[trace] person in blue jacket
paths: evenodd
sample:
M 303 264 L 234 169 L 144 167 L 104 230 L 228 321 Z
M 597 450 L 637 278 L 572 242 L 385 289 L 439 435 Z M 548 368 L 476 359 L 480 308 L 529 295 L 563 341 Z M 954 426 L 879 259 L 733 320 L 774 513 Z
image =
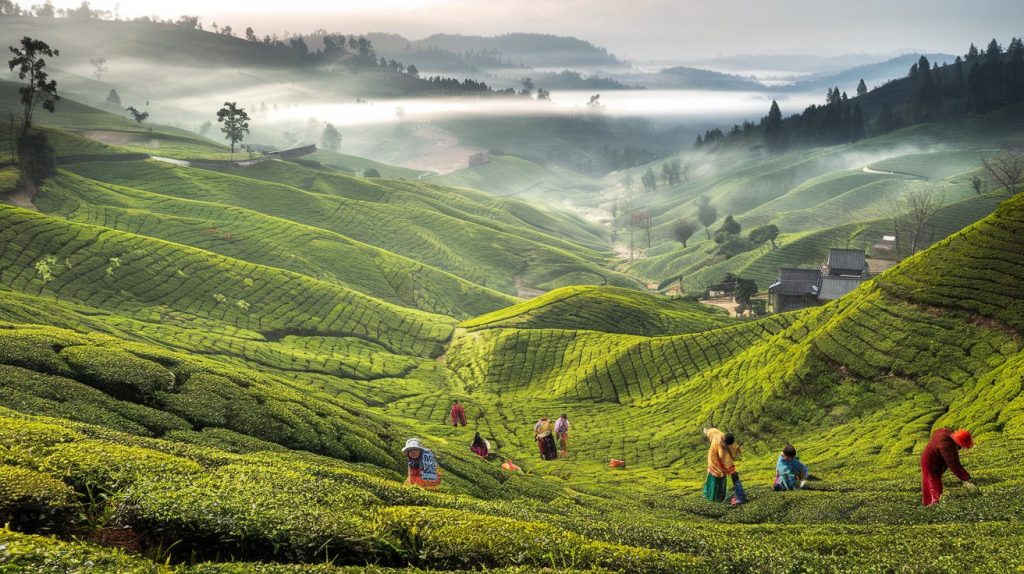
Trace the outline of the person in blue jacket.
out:
M 773 490 L 780 491 L 796 490 L 802 488 L 806 481 L 808 474 L 808 467 L 797 458 L 797 453 L 795 447 L 790 444 L 786 444 L 783 449 L 777 462 L 775 479 L 773 485 Z

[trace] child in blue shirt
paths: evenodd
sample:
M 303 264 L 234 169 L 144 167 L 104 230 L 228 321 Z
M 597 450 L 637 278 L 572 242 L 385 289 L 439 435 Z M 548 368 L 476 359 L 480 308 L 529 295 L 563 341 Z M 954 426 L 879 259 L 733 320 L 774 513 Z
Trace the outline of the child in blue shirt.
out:
M 796 457 L 796 449 L 790 444 L 786 444 L 783 449 L 777 463 L 773 490 L 778 491 L 783 491 L 800 489 L 804 486 L 808 473 L 808 468 Z

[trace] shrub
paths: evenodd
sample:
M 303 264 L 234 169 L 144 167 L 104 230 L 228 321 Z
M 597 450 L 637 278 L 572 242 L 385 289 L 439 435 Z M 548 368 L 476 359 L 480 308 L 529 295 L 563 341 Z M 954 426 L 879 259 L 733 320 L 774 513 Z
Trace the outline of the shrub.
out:
M 33 536 L 17 533 L 5 528 L 0 528 L 0 569 L 6 573 L 19 574 L 87 572 L 91 574 L 171 574 L 171 569 L 141 558 L 128 555 L 118 549 L 102 548 L 86 544 L 65 542 L 42 536 Z
M 82 492 L 98 489 L 107 492 L 117 492 L 147 477 L 168 477 L 197 474 L 202 468 L 192 460 L 139 447 L 114 444 L 96 440 L 82 440 L 72 443 L 55 445 L 43 462 L 43 469 L 52 474 L 59 476 Z
M 175 382 L 174 374 L 159 364 L 139 358 L 129 353 L 111 348 L 88 345 L 82 345 L 64 348 L 59 354 L 76 372 L 76 378 L 118 399 L 147 403 L 152 402 L 157 390 L 173 390 Z
M 277 466 L 237 463 L 218 468 L 199 476 L 148 474 L 126 492 L 121 504 L 121 519 L 137 530 L 169 542 L 182 541 L 174 550 L 186 556 L 193 552 L 200 557 L 228 554 L 251 560 L 315 561 L 338 556 L 349 562 L 364 563 L 377 553 L 360 518 L 366 507 L 378 501 L 367 491 L 328 478 Z
M 379 511 L 373 522 L 374 532 L 399 560 L 443 569 L 474 568 L 524 564 L 562 568 L 606 568 L 611 570 L 673 573 L 688 570 L 700 562 L 692 557 L 601 542 L 594 542 L 544 523 L 513 520 L 445 509 L 412 507 L 390 507 Z
M 72 516 L 79 510 L 74 491 L 62 482 L 47 475 L 28 469 L 4 465 L 0 465 L 0 523 L 9 524 L 16 528 L 32 532 L 49 531 L 61 531 L 67 529 L 71 523 Z

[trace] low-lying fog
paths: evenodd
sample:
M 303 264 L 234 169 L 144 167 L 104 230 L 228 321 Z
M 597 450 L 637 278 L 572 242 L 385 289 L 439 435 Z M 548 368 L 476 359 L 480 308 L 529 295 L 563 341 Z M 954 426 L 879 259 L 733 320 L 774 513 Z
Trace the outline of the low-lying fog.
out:
M 739 123 L 745 118 L 756 122 L 767 113 L 772 97 L 767 93 L 692 90 L 620 90 L 601 92 L 595 106 L 588 103 L 595 92 L 572 91 L 552 92 L 550 101 L 540 101 L 523 97 L 449 97 L 379 100 L 366 103 L 341 103 L 335 104 L 313 103 L 268 111 L 267 118 L 272 121 L 305 120 L 312 117 L 341 126 L 352 126 L 387 123 L 405 120 L 424 121 L 464 117 L 509 116 L 572 116 L 596 114 L 620 117 L 644 117 L 656 119 L 703 123 L 712 119 L 730 119 Z M 788 94 L 777 99 L 784 110 L 795 112 L 821 100 L 821 94 Z

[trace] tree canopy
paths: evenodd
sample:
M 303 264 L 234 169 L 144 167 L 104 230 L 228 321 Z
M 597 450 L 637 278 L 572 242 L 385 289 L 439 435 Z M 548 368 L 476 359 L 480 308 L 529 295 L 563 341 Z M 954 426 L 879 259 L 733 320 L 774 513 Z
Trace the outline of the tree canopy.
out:
M 13 71 L 17 69 L 18 77 L 26 82 L 19 88 L 20 100 L 23 107 L 22 126 L 21 132 L 26 134 L 31 125 L 34 107 L 38 104 L 51 113 L 55 111 L 55 103 L 61 99 L 57 94 L 57 85 L 55 80 L 51 80 L 45 70 L 46 62 L 44 57 L 54 57 L 59 56 L 59 50 L 53 49 L 45 42 L 25 36 L 20 40 L 21 48 L 12 46 L 8 49 L 14 56 L 9 61 L 9 68 Z
M 673 238 L 685 247 L 687 246 L 688 241 L 698 229 L 698 224 L 691 219 L 681 219 L 673 225 L 672 230 Z
M 698 220 L 705 229 L 707 237 L 710 241 L 711 237 L 709 227 L 717 220 L 718 216 L 717 208 L 711 205 L 707 196 L 701 196 L 698 200 Z
M 343 139 L 341 134 L 331 123 L 327 123 L 321 134 L 321 146 L 331 151 L 338 151 L 340 148 L 342 140 Z
M 231 153 L 234 152 L 235 144 L 243 140 L 245 134 L 249 133 L 249 117 L 243 108 L 238 108 L 236 102 L 225 102 L 223 107 L 217 113 L 218 123 L 222 123 L 221 131 L 225 134 L 225 138 L 231 142 Z
M 767 242 L 771 242 L 773 249 L 777 248 L 775 241 L 779 234 L 779 230 L 777 226 L 773 224 L 766 224 L 752 229 L 749 234 L 749 239 L 755 244 L 759 246 Z

